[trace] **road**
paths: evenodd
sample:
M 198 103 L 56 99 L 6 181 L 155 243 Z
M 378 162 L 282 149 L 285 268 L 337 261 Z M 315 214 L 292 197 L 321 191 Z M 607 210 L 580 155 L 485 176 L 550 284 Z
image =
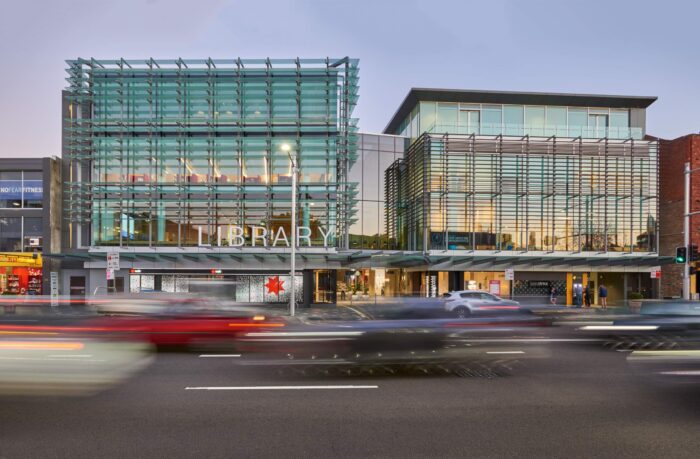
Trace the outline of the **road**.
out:
M 643 380 L 627 371 L 623 354 L 580 344 L 556 343 L 551 358 L 531 362 L 511 375 L 497 378 L 444 376 L 328 377 L 286 379 L 235 364 L 236 357 L 201 358 L 198 354 L 164 353 L 143 373 L 121 386 L 96 396 L 80 398 L 50 398 L 0 397 L 0 458 L 34 457 L 472 457 L 698 457 L 700 445 L 697 427 L 700 416 L 700 388 L 694 386 L 660 385 Z M 281 390 L 186 390 L 190 387 L 232 387 L 286 386 Z M 371 386 L 366 388 L 286 389 L 290 386 Z

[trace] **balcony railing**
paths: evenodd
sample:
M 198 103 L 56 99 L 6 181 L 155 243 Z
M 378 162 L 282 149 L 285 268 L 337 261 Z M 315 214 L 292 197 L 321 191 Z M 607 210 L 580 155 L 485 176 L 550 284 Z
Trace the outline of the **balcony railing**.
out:
M 488 135 L 522 136 L 527 135 L 537 137 L 548 137 L 552 136 L 577 138 L 578 137 L 586 138 L 643 139 L 642 129 L 637 127 L 599 127 L 558 125 L 543 127 L 520 124 L 500 124 L 478 123 L 465 124 L 453 123 L 436 123 L 428 127 L 427 132 L 432 133 L 438 133 Z

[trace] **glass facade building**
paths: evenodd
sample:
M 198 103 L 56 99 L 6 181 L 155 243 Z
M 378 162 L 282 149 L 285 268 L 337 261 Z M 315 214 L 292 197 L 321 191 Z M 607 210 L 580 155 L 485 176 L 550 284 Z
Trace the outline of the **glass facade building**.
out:
M 405 156 L 386 170 L 386 228 L 393 248 L 417 251 L 435 250 L 583 252 L 656 252 L 658 216 L 658 146 L 656 141 L 641 139 L 644 132 L 644 110 L 655 98 L 552 94 L 431 90 L 413 89 L 387 128 L 387 132 L 400 132 L 413 138 Z
M 626 295 L 628 280 L 642 286 L 640 273 L 658 263 L 658 143 L 645 138 L 646 109 L 656 98 L 596 95 L 412 89 L 382 134 L 359 134 L 352 113 L 358 98 L 358 60 L 345 59 L 291 60 L 107 60 L 79 59 L 68 61 L 68 86 L 64 92 L 64 211 L 67 247 L 77 268 L 69 276 L 71 291 L 92 292 L 105 284 L 106 253 L 119 250 L 127 272 L 116 275 L 117 291 L 191 291 L 189 280 L 221 279 L 235 282 L 231 297 L 244 302 L 282 302 L 289 299 L 287 288 L 294 281 L 301 304 L 328 303 L 408 294 L 434 296 L 454 288 L 492 289 L 496 294 L 547 295 L 553 287 L 569 298 L 576 283 L 610 283 L 611 298 Z M 291 202 L 295 192 L 297 224 L 308 232 L 298 243 L 296 275 L 290 276 Z M 292 156 L 299 160 L 298 188 L 292 188 Z M 512 284 L 505 281 L 504 269 L 518 270 Z M 270 284 L 286 286 L 272 293 Z
M 595 252 L 655 252 L 657 247 L 658 185 L 658 150 L 655 141 L 639 141 L 505 137 L 492 138 L 455 134 L 439 135 L 426 133 L 412 144 L 405 158 L 387 170 L 386 182 L 391 199 L 386 201 L 386 215 L 389 238 L 396 248 L 410 250 L 457 250 Z
M 658 224 L 659 154 L 657 141 L 645 139 L 646 109 L 656 98 L 650 97 L 428 89 L 411 89 L 384 132 L 409 137 L 411 143 L 402 159 L 396 160 L 385 172 L 385 224 L 389 246 L 403 255 L 393 263 L 407 272 L 406 283 L 412 291 L 428 297 L 463 288 L 488 290 L 495 294 L 547 300 L 552 290 L 570 305 L 575 287 L 607 285 L 615 301 L 623 301 L 631 290 L 651 297 L 653 286 L 646 272 L 658 263 Z M 516 271 L 512 284 L 505 280 L 504 270 Z
M 291 181 L 291 161 L 281 145 L 287 144 L 298 158 L 300 170 L 298 186 L 298 224 L 311 229 L 311 246 L 348 246 L 348 228 L 354 217 L 356 187 L 349 183 L 348 172 L 356 157 L 356 121 L 350 117 L 357 100 L 358 61 L 349 58 L 310 60 L 102 60 L 80 59 L 68 61 L 67 117 L 65 121 L 64 158 L 69 162 L 66 213 L 74 232 L 81 233 L 81 246 L 143 247 L 229 245 L 233 226 L 241 228 L 247 244 L 251 244 L 253 226 L 268 228 L 286 227 L 286 234 L 290 236 Z M 326 242 L 319 229 L 332 235 Z

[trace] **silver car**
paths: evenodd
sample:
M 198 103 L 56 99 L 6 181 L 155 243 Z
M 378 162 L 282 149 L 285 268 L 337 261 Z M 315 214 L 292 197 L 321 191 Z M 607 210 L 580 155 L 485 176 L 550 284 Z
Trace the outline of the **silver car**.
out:
M 443 298 L 445 310 L 453 313 L 460 318 L 465 318 L 472 314 L 483 313 L 512 312 L 517 312 L 520 308 L 520 304 L 516 301 L 504 299 L 484 291 L 472 290 L 465 290 L 461 291 L 456 291 L 445 294 Z

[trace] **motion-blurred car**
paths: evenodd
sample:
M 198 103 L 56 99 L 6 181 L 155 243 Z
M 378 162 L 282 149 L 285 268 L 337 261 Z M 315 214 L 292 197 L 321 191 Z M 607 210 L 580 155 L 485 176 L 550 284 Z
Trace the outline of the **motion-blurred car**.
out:
M 519 302 L 511 300 L 503 299 L 487 292 L 475 290 L 464 290 L 462 291 L 456 291 L 445 294 L 444 299 L 444 309 L 460 318 L 464 318 L 473 314 L 482 313 L 515 312 L 520 311 L 520 306 Z
M 161 348 L 168 347 L 191 348 L 228 348 L 232 346 L 237 335 L 242 331 L 261 330 L 286 326 L 283 322 L 262 314 L 260 309 L 242 305 L 227 304 L 205 298 L 170 296 L 144 296 L 136 298 L 112 299 L 99 305 L 98 310 L 104 316 L 88 319 L 82 324 L 92 327 L 97 327 L 108 333 L 127 335 L 134 339 L 147 342 Z
M 113 387 L 127 379 L 148 365 L 151 361 L 150 346 L 144 343 L 105 339 L 99 337 L 59 332 L 60 327 L 52 328 L 52 332 L 32 331 L 2 331 L 3 325 L 0 326 L 0 395 L 88 395 Z M 48 328 L 37 326 L 36 330 Z

